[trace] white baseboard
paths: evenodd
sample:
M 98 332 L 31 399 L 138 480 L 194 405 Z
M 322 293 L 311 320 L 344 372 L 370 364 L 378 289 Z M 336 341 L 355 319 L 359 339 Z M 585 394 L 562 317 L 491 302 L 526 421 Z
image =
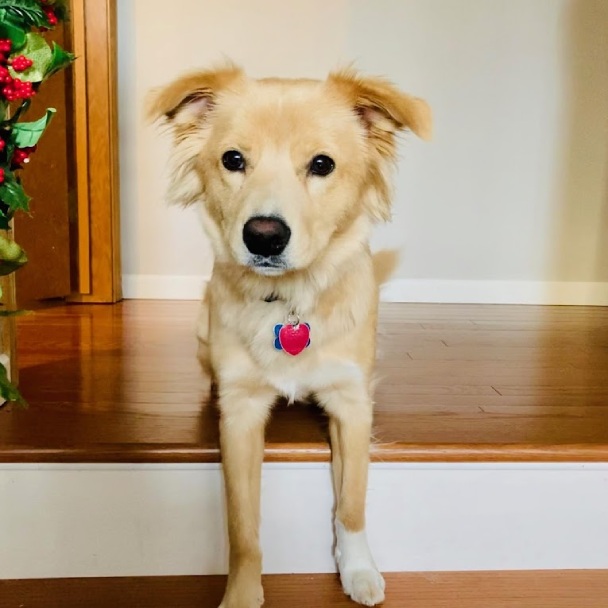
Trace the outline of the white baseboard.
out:
M 377 563 L 381 571 L 437 571 L 547 569 L 608 569 L 606 506 L 608 502 L 608 464 L 376 463 L 371 466 L 367 504 L 368 538 Z M 0 464 L 0 579 L 55 577 L 182 575 L 226 573 L 227 550 L 221 470 L 218 465 L 109 465 L 83 465 Z M 262 541 L 265 573 L 333 572 L 331 515 L 333 501 L 328 464 L 279 463 L 264 465 L 262 480 Z
M 395 279 L 382 287 L 381 300 L 388 302 L 520 304 L 569 305 L 587 305 L 608 306 L 608 282 L 547 282 L 525 281 L 479 281 Z M 203 286 L 208 277 L 197 276 L 145 275 L 123 275 L 123 296 L 128 299 L 156 299 L 197 300 L 201 297 Z
M 396 279 L 383 286 L 381 296 L 383 301 L 394 302 L 496 304 L 557 305 L 589 305 L 604 306 L 608 305 L 608 282 L 548 282 L 526 281 L 477 281 Z
M 200 300 L 203 293 L 203 288 L 209 277 L 193 275 L 130 275 L 126 274 L 122 276 L 123 297 L 127 299 L 172 300 Z

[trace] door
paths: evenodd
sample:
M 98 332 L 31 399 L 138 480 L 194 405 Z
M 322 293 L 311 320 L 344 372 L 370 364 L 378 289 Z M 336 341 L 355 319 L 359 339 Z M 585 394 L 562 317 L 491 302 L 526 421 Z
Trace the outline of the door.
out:
M 31 215 L 20 213 L 15 216 L 15 239 L 26 251 L 29 262 L 15 274 L 18 306 L 31 306 L 35 302 L 45 299 L 67 297 L 72 291 L 71 279 L 70 220 L 70 202 L 75 205 L 75 190 L 72 186 L 73 178 L 69 171 L 71 154 L 67 143 L 71 140 L 72 114 L 68 97 L 68 72 L 64 70 L 56 74 L 42 85 L 24 119 L 28 121 L 37 119 L 43 115 L 47 107 L 55 107 L 57 112 L 40 141 L 37 149 L 21 173 L 25 191 L 32 199 L 30 203 Z M 47 33 L 49 40 L 53 40 L 63 47 L 67 46 L 63 26 Z
M 22 175 L 25 190 L 31 197 L 31 216 L 18 215 L 15 219 L 15 237 L 29 255 L 29 263 L 15 274 L 18 305 L 30 306 L 38 300 L 67 297 L 70 302 L 111 303 L 121 299 L 119 184 L 118 157 L 116 0 L 70 0 L 70 20 L 48 35 L 77 56 L 75 63 L 67 70 L 55 75 L 42 86 L 25 118 L 32 121 L 42 115 L 47 107 L 55 107 L 57 112 Z

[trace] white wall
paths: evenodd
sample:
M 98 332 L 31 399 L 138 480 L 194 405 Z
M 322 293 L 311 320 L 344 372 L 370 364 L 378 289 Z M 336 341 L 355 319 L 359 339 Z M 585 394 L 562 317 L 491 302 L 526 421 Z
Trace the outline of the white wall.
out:
M 273 75 L 323 77 L 330 68 L 354 59 L 364 71 L 388 75 L 405 89 L 428 99 L 435 112 L 436 138 L 429 144 L 407 139 L 397 180 L 394 223 L 378 229 L 374 243 L 399 247 L 404 257 L 395 281 L 385 292 L 388 299 L 600 303 L 608 304 L 608 3 L 604 0 L 276 0 L 173 0 L 170 11 L 161 0 L 119 0 L 119 56 L 122 186 L 123 267 L 126 296 L 181 297 L 198 295 L 201 279 L 210 272 L 211 254 L 193 210 L 167 209 L 163 200 L 168 142 L 153 128 L 142 126 L 140 111 L 145 91 L 185 70 L 215 62 L 225 54 L 243 65 L 254 76 Z

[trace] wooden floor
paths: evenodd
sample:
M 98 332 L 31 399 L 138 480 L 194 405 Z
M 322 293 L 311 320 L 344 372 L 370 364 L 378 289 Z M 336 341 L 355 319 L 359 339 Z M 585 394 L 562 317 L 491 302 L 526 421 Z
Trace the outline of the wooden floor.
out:
M 608 595 L 608 573 L 604 571 L 555 571 L 529 572 L 495 572 L 387 574 L 387 596 L 383 608 L 606 608 Z M 0 596 L 2 608 L 136 608 L 217 608 L 220 602 L 225 581 L 224 577 L 155 577 L 151 578 L 98 579 L 63 579 L 0 581 Z M 265 599 L 264 608 L 352 608 L 357 606 L 342 594 L 337 578 L 332 575 L 274 575 L 264 577 Z
M 427 305 L 386 304 L 382 307 L 380 328 L 377 401 L 373 458 L 381 461 L 562 460 L 608 460 L 608 308 Z M 172 461 L 206 462 L 218 460 L 217 411 L 208 398 L 208 384 L 196 362 L 194 330 L 197 306 L 194 302 L 127 301 L 116 306 L 65 306 L 51 308 L 20 318 L 19 341 L 22 391 L 31 404 L 28 410 L 0 408 L 0 462 L 76 461 L 135 462 Z M 266 460 L 325 461 L 329 456 L 323 417 L 313 406 L 278 407 L 267 433 Z

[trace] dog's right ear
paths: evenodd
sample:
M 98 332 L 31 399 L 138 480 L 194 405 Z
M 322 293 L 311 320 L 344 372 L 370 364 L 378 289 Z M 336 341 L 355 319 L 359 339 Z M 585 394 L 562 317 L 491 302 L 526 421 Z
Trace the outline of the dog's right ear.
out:
M 244 76 L 242 70 L 236 66 L 231 64 L 217 69 L 188 74 L 181 77 L 164 87 L 151 91 L 146 101 L 146 115 L 149 121 L 153 122 L 164 118 L 170 124 L 177 126 L 184 126 L 200 123 L 214 106 L 217 96 L 223 90 L 227 89 Z
M 163 120 L 173 133 L 173 152 L 169 157 L 169 182 L 166 196 L 168 203 L 185 206 L 199 202 L 204 196 L 204 185 L 201 181 L 197 172 L 197 158 L 204 146 L 208 132 L 203 127 L 219 96 L 244 77 L 242 70 L 232 64 L 218 69 L 193 73 L 179 78 L 163 88 L 151 92 L 146 101 L 146 116 L 151 121 Z

